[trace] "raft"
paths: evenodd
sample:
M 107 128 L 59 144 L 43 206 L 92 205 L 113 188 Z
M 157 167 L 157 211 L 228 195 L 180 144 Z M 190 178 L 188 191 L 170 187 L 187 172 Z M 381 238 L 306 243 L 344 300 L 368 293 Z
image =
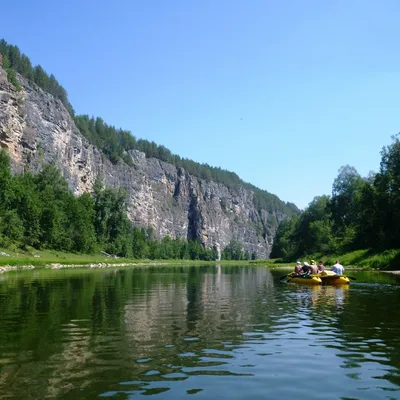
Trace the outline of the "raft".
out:
M 350 279 L 345 275 L 338 275 L 336 274 L 332 271 L 323 271 L 317 275 L 317 276 L 321 278 L 322 284 L 337 285 L 348 284 L 350 283 Z
M 297 276 L 293 274 L 288 274 L 287 277 L 287 282 L 290 283 L 294 283 L 308 285 L 320 285 L 322 284 L 322 280 L 319 276 L 311 275 L 306 277 L 302 276 Z

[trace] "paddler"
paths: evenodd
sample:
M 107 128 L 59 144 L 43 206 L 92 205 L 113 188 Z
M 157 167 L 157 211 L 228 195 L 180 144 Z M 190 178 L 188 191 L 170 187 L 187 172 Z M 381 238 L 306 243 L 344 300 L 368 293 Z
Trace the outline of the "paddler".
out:
M 301 274 L 302 270 L 302 266 L 300 261 L 298 261 L 297 260 L 296 265 L 294 269 L 295 274 Z
M 332 266 L 331 270 L 335 272 L 335 273 L 339 275 L 343 275 L 344 273 L 344 269 L 343 265 L 340 264 L 338 260 L 336 260 L 336 263 Z
M 313 260 L 311 260 L 311 264 L 309 268 L 310 269 L 310 273 L 313 274 L 318 274 L 318 272 L 319 272 L 315 261 Z
M 318 268 L 318 272 L 320 272 L 324 271 L 325 267 L 322 261 L 319 261 L 318 267 L 316 268 Z
M 309 274 L 310 270 L 310 264 L 309 266 L 308 262 L 304 262 L 303 265 L 302 270 L 304 274 Z

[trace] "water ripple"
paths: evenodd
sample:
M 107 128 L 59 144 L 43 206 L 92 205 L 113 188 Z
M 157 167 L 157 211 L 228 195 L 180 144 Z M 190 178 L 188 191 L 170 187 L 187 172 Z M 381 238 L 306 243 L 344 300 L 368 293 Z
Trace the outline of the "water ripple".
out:
M 278 277 L 265 268 L 217 267 L 179 268 L 130 269 L 110 271 L 72 272 L 61 275 L 21 275 L 22 279 L 3 280 L 0 289 L 0 398 L 61 398 L 66 399 L 127 398 L 153 396 L 166 400 L 193 396 L 203 399 L 282 398 L 361 399 L 400 398 L 400 322 L 397 309 L 400 286 L 362 282 L 344 287 L 302 287 L 282 284 Z

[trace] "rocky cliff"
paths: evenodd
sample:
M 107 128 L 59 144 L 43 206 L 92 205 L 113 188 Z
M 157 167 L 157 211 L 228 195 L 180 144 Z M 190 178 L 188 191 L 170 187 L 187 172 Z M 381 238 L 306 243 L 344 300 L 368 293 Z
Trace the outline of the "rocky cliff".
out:
M 189 174 L 182 169 L 153 158 L 146 158 L 145 154 L 138 151 L 131 151 L 132 166 L 123 163 L 113 164 L 95 147 L 90 144 L 80 133 L 71 117 L 61 102 L 20 76 L 16 76 L 23 89 L 19 92 L 8 82 L 6 72 L 0 67 L 0 146 L 8 149 L 11 156 L 14 172 L 20 172 L 27 168 L 35 172 L 41 169 L 44 164 L 53 162 L 60 168 L 72 191 L 77 195 L 91 190 L 97 177 L 101 178 L 107 187 L 124 187 L 128 194 L 128 217 L 136 224 L 142 226 L 151 226 L 159 237 L 169 235 L 174 238 L 199 239 L 207 248 L 215 245 L 221 250 L 233 239 L 242 242 L 246 251 L 255 252 L 259 258 L 265 258 L 269 256 L 277 223 L 286 216 L 283 212 L 256 209 L 253 199 L 253 191 L 243 188 L 229 188 L 217 182 L 203 180 Z

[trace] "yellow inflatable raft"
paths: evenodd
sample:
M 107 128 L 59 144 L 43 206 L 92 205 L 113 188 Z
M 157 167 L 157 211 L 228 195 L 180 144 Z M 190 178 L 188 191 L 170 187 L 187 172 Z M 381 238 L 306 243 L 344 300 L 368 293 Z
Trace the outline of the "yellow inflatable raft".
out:
M 338 275 L 332 271 L 323 271 L 317 275 L 316 276 L 320 277 L 322 284 L 337 285 L 348 284 L 350 283 L 350 279 L 345 275 Z
M 287 277 L 287 282 L 308 285 L 321 285 L 322 281 L 320 277 L 315 275 L 311 275 L 306 277 L 293 274 L 288 274 Z

